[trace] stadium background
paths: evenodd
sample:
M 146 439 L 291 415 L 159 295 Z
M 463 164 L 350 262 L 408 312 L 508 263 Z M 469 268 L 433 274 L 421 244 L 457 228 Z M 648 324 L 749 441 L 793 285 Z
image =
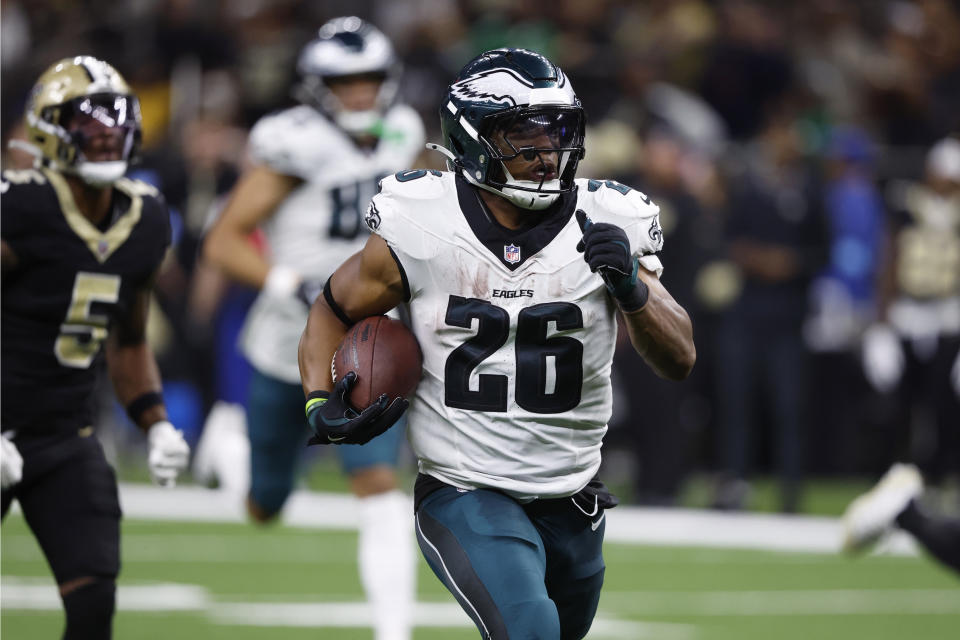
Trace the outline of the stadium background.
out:
M 161 188 L 174 210 L 175 248 L 160 280 L 152 332 L 174 421 L 195 445 L 208 411 L 217 399 L 242 402 L 245 377 L 233 340 L 252 292 L 229 286 L 196 256 L 204 227 L 244 165 L 244 134 L 257 117 L 288 104 L 296 55 L 324 20 L 349 13 L 371 20 L 392 38 L 405 67 L 400 96 L 421 112 L 431 140 L 439 140 L 437 106 L 443 89 L 463 63 L 480 51 L 499 46 L 524 46 L 548 55 L 568 73 L 588 113 L 587 155 L 579 175 L 615 179 L 648 192 L 663 209 L 665 284 L 693 316 L 699 359 L 692 379 L 678 386 L 659 383 L 627 349 L 618 354 L 615 407 L 602 472 L 628 504 L 703 508 L 718 500 L 724 450 L 746 446 L 752 485 L 731 485 L 732 501 L 753 510 L 791 510 L 833 517 L 899 455 L 916 459 L 934 484 L 930 499 L 956 510 L 959 436 L 938 428 L 931 417 L 943 398 L 931 395 L 908 407 L 900 393 L 874 391 L 859 365 L 862 333 L 874 316 L 876 278 L 884 249 L 881 230 L 894 215 L 902 185 L 922 179 L 927 152 L 938 139 L 960 132 L 960 3 L 947 0 L 766 2 L 693 0 L 661 1 L 368 0 L 305 2 L 282 0 L 134 0 L 130 1 L 4 0 L 1 6 L 3 168 L 30 164 L 5 146 L 18 131 L 30 83 L 54 60 L 83 52 L 112 62 L 136 88 L 144 114 L 144 157 L 133 173 Z M 595 637 L 947 638 L 960 621 L 960 592 L 954 579 L 910 552 L 853 563 L 834 557 L 816 532 L 834 531 L 835 520 L 777 520 L 801 540 L 773 551 L 761 541 L 733 551 L 710 536 L 673 547 L 664 539 L 618 539 L 608 547 L 609 578 Z M 369 638 L 358 612 L 342 630 L 322 627 L 336 616 L 315 610 L 320 629 L 283 629 L 283 606 L 358 600 L 349 505 L 337 501 L 345 486 L 329 456 L 322 451 L 304 485 L 325 492 L 316 509 L 345 509 L 333 522 L 291 519 L 283 527 L 255 530 L 229 511 L 220 523 L 203 522 L 188 508 L 157 514 L 126 501 L 123 587 L 161 590 L 122 593 L 117 637 L 213 636 Z M 803 207 L 824 224 L 797 244 L 819 265 L 812 277 L 778 297 L 744 309 L 742 278 L 730 261 L 730 231 L 762 218 L 769 203 L 742 195 L 758 173 L 774 175 L 773 201 Z M 730 328 L 743 313 L 766 314 L 803 348 L 800 366 L 776 366 L 768 375 L 769 389 L 744 403 L 761 417 L 751 443 L 719 425 L 719 406 L 729 399 L 728 371 L 743 354 Z M 55 636 L 61 613 L 45 609 L 46 567 L 16 513 L 2 527 L 2 632 L 10 638 Z M 146 477 L 142 438 L 124 419 L 104 388 L 101 435 L 131 497 L 163 503 L 162 497 L 136 492 Z M 776 454 L 781 419 L 768 391 L 782 386 L 803 389 L 799 468 L 778 491 L 785 458 Z M 274 629 L 252 628 L 228 612 L 252 601 L 277 605 L 257 618 Z M 732 526 L 747 537 L 763 523 L 743 514 L 697 526 Z M 438 582 L 423 571 L 420 600 L 450 606 Z M 840 224 L 856 193 L 864 224 L 854 232 Z M 649 513 L 651 529 L 685 511 L 624 511 L 624 517 Z M 473 637 L 464 629 L 424 631 L 422 637 Z M 182 604 L 158 614 L 135 599 Z M 438 167 L 440 156 L 424 154 L 421 165 Z M 806 544 L 801 523 L 815 526 Z

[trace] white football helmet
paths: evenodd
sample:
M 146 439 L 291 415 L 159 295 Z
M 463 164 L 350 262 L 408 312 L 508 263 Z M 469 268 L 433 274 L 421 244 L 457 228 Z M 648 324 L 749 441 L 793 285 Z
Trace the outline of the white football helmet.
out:
M 299 57 L 297 69 L 301 79 L 294 93 L 299 100 L 323 111 L 340 127 L 350 134 L 376 133 L 379 122 L 396 97 L 399 82 L 400 66 L 389 39 L 374 26 L 357 17 L 352 16 L 332 19 L 319 28 L 317 37 L 305 46 Z M 377 78 L 381 82 L 374 109 L 361 111 L 347 110 L 327 84 L 332 80 L 350 76 L 368 76 Z

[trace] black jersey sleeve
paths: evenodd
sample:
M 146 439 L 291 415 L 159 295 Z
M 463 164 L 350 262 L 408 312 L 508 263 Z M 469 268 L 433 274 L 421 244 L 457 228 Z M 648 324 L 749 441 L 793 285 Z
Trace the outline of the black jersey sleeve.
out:
M 45 214 L 54 203 L 54 197 L 45 177 L 40 171 L 32 170 L 4 170 L 0 182 L 0 236 L 15 253 L 20 267 L 32 259 L 31 238 L 37 229 L 44 226 L 47 222 Z

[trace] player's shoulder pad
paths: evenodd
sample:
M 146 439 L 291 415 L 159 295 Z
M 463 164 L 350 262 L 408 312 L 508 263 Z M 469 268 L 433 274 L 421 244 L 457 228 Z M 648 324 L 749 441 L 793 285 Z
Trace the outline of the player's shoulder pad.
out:
M 170 211 L 164 196 L 160 190 L 150 183 L 125 177 L 120 179 L 115 183 L 115 187 L 132 198 L 139 197 L 141 204 L 141 224 L 146 225 L 147 230 L 159 238 L 164 238 L 166 244 L 169 244 L 171 231 Z
M 158 188 L 148 182 L 123 177 L 114 184 L 117 189 L 131 197 L 139 197 L 142 203 L 142 216 L 157 217 L 167 222 L 169 214 L 168 207 L 165 198 Z
M 269 114 L 261 118 L 251 130 L 248 139 L 248 152 L 254 162 L 268 166 L 280 173 L 303 177 L 313 168 L 307 159 L 316 155 L 315 151 L 324 145 L 323 135 L 331 125 L 314 108 L 304 105 L 301 105 Z
M 456 190 L 454 174 L 435 170 L 416 169 L 398 172 L 381 180 L 379 193 L 373 197 L 367 210 L 365 221 L 370 231 L 383 237 L 391 246 L 416 247 L 423 243 L 425 238 L 424 230 L 436 230 L 442 223 L 438 216 L 449 215 L 449 206 L 444 206 L 445 199 L 452 197 L 456 201 Z
M 411 169 L 398 172 L 384 178 L 380 181 L 378 197 L 382 199 L 413 200 L 428 200 L 442 197 L 453 185 L 453 173 L 431 169 Z
M 616 225 L 624 229 L 630 238 L 634 251 L 641 254 L 657 253 L 661 250 L 663 242 L 662 231 L 659 222 L 659 207 L 644 193 L 613 180 L 577 179 L 578 195 L 578 208 L 583 208 L 594 222 L 605 222 Z
M 49 183 L 46 177 L 39 169 L 10 169 L 2 171 L 2 179 L 0 179 L 0 195 L 4 195 L 12 191 L 15 192 L 40 186 L 45 186 Z
M 158 188 L 151 184 L 142 180 L 128 178 L 124 177 L 119 179 L 115 184 L 120 190 L 125 192 L 129 195 L 135 195 L 145 199 L 158 199 L 163 201 L 163 197 Z
M 59 211 L 59 206 L 53 188 L 42 171 L 35 169 L 23 169 L 19 170 L 4 170 L 0 179 L 0 199 L 2 203 L 0 210 L 3 220 L 2 231 L 6 237 L 36 225 L 41 218 L 38 214 Z

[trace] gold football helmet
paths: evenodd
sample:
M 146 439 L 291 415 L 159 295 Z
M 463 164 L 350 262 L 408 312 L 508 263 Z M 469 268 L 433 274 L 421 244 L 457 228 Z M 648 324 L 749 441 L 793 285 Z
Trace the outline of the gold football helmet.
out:
M 123 176 L 130 161 L 135 158 L 139 149 L 142 132 L 139 102 L 122 76 L 108 63 L 90 56 L 78 56 L 61 60 L 50 67 L 39 77 L 31 92 L 25 116 L 28 141 L 16 145 L 36 156 L 38 164 L 60 171 L 77 175 L 90 185 L 105 186 Z

